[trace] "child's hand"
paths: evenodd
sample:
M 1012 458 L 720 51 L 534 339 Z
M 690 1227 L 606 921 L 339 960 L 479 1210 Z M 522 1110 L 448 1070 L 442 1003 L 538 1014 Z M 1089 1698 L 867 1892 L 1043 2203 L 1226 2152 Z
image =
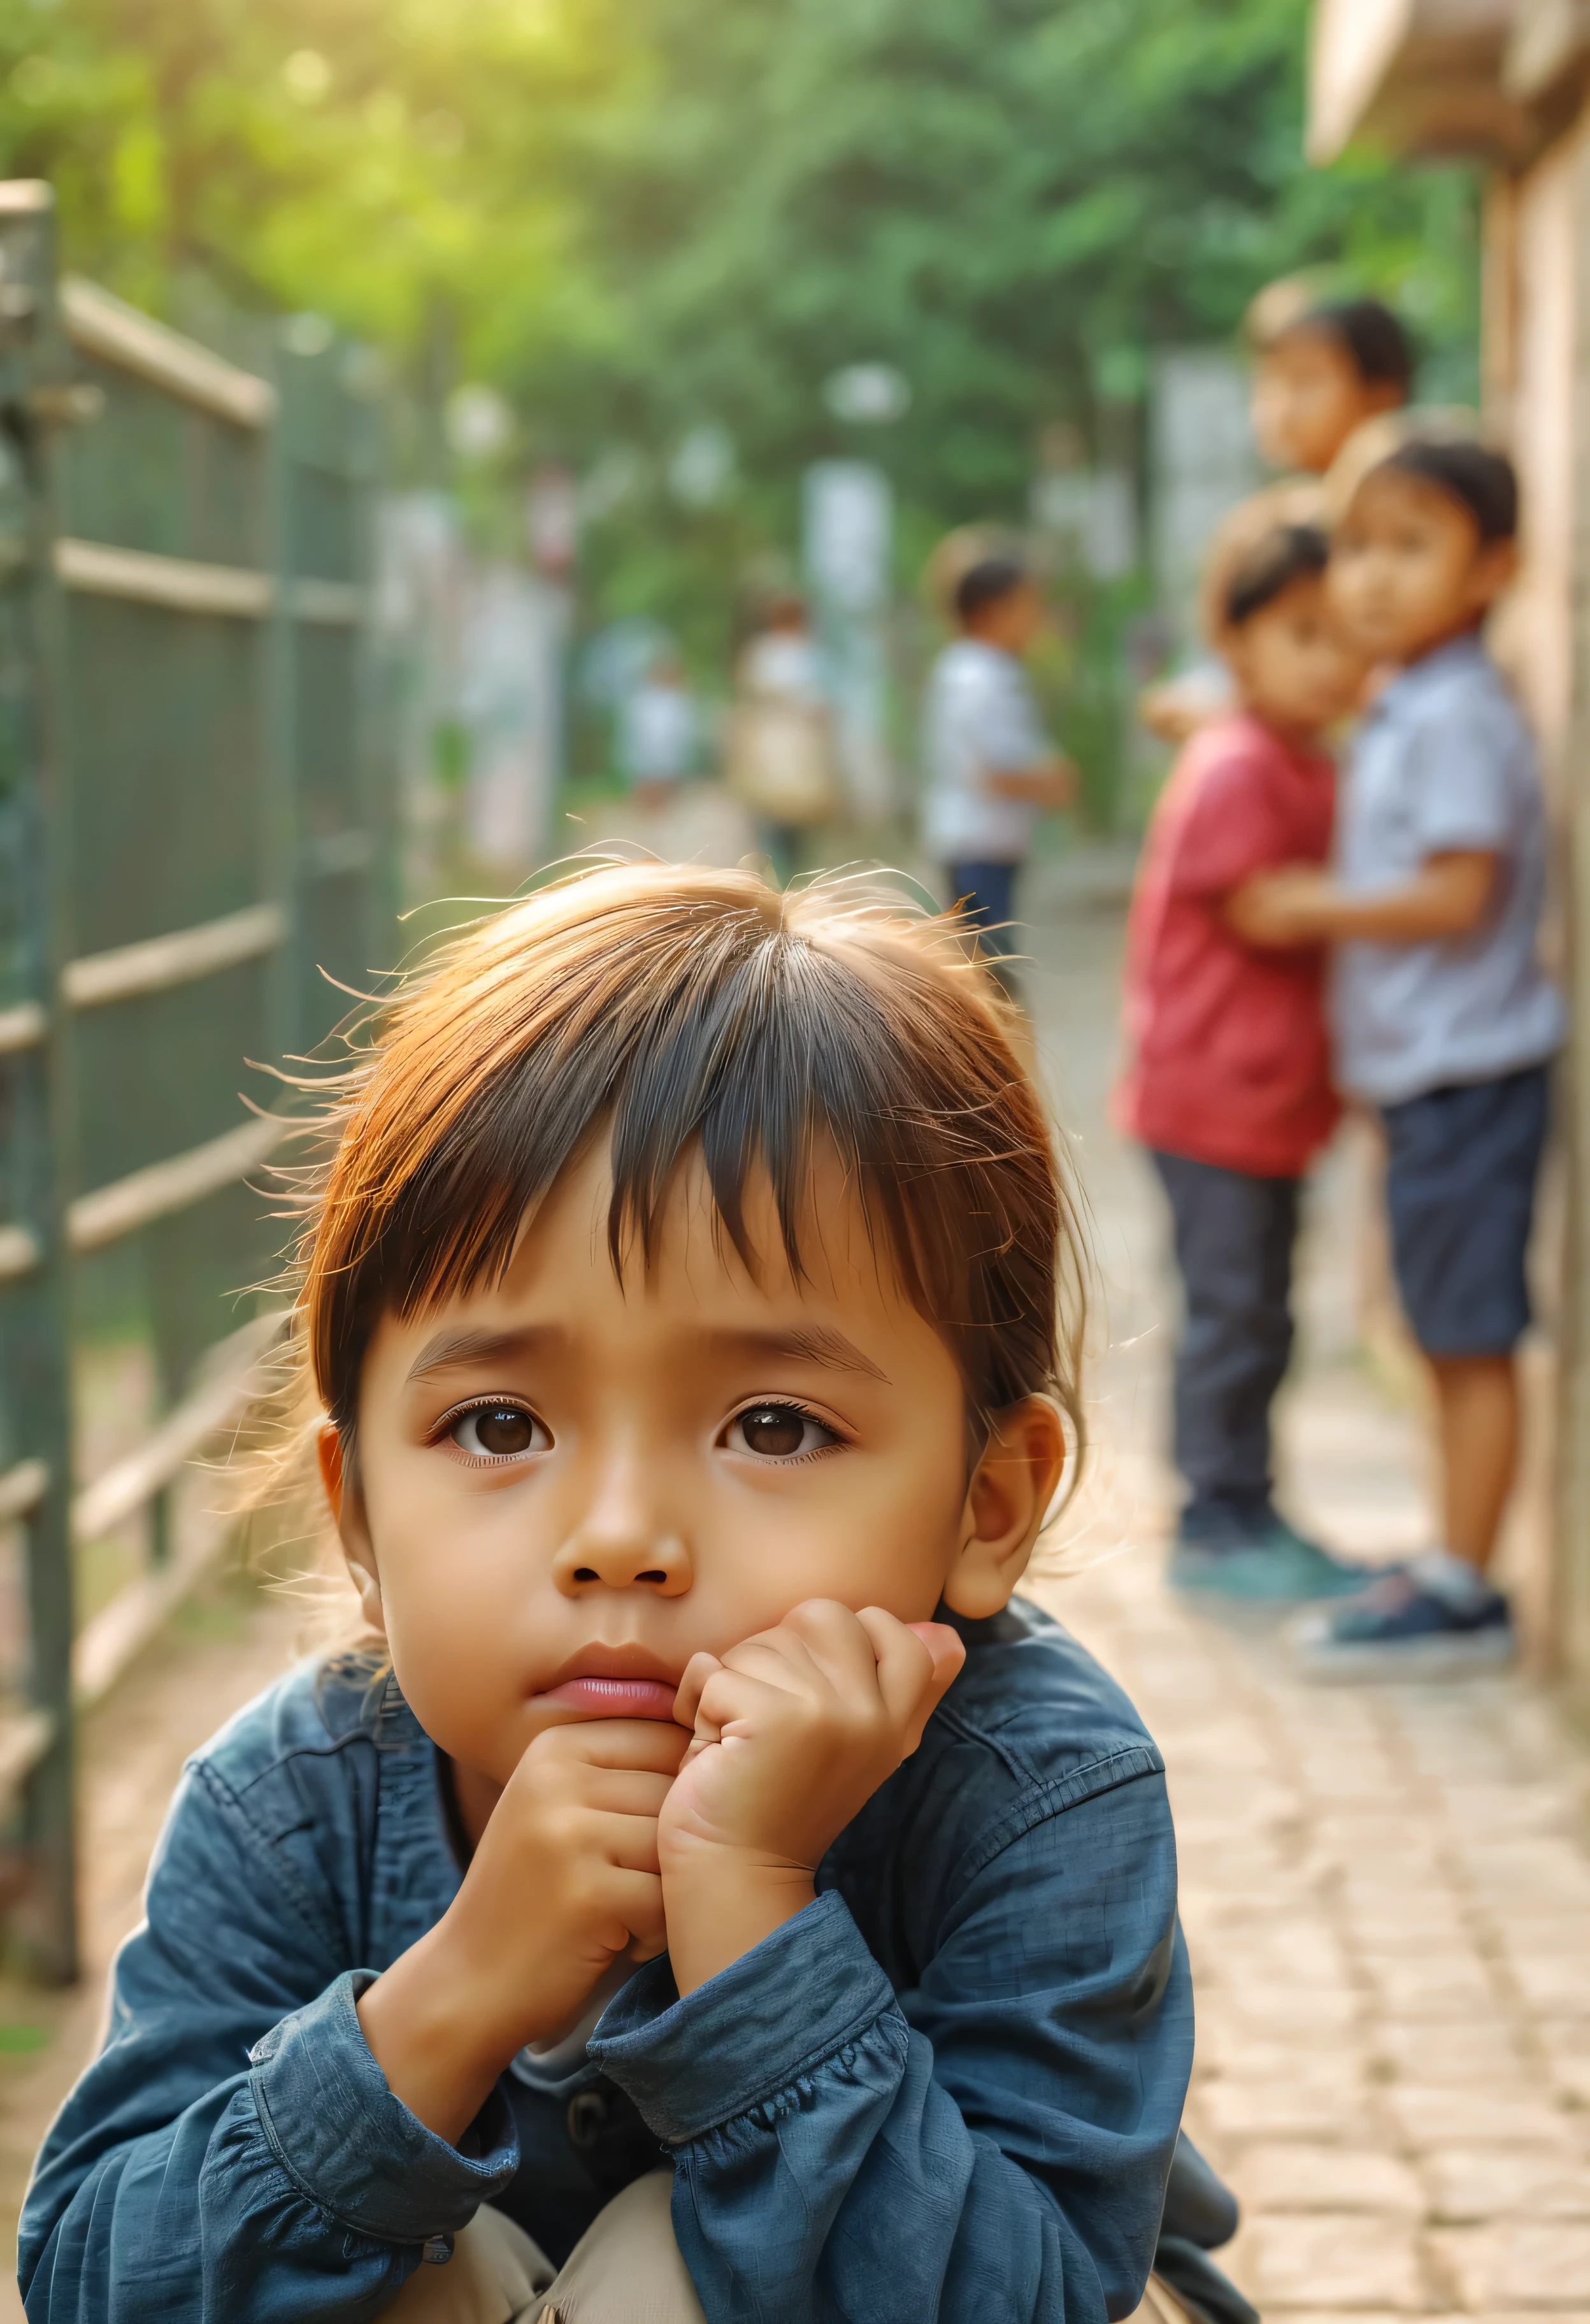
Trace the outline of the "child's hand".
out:
M 830 1600 L 811 1600 L 796 1608 L 781 1624 L 717 1657 L 698 1654 L 687 1666 L 676 1705 L 676 1718 L 694 1720 L 695 1733 L 659 1820 L 658 1836 L 672 1963 L 681 1995 L 691 1991 L 812 1901 L 815 1869 L 831 1842 L 920 1740 L 925 1722 L 962 1665 L 965 1649 L 954 1630 L 936 1623 L 905 1624 L 875 1607 L 857 1613 Z
M 1283 947 L 1317 942 L 1326 934 L 1328 908 L 1337 892 L 1328 875 L 1313 865 L 1293 864 L 1256 874 L 1227 897 L 1221 914 L 1228 927 L 1246 943 L 1261 946 Z
M 688 1740 L 682 1727 L 655 1720 L 591 1720 L 550 1728 L 531 1742 L 492 1812 L 457 1895 L 440 1922 L 367 1991 L 357 2006 L 364 2037 L 393 2091 L 424 2124 L 453 2141 L 469 2126 L 502 2069 L 525 2043 L 554 2039 L 568 2029 L 616 1957 L 644 1961 L 666 1945 L 657 1821 Z

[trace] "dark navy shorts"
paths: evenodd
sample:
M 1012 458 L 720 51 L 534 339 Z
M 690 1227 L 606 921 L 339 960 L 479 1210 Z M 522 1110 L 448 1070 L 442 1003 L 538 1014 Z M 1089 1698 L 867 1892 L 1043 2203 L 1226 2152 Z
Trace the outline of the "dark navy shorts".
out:
M 1433 1357 L 1510 1353 L 1530 1321 L 1524 1263 L 1549 1111 L 1549 1069 L 1541 1065 L 1484 1082 L 1442 1088 L 1383 1111 L 1389 1150 L 1387 1195 L 1394 1272 L 1403 1307 L 1420 1347 Z
M 960 861 L 947 867 L 951 904 L 960 903 L 963 921 L 977 930 L 979 949 L 987 959 L 997 962 L 1007 959 L 1016 952 L 1017 936 L 1014 922 L 1015 886 L 1019 867 L 1011 862 Z

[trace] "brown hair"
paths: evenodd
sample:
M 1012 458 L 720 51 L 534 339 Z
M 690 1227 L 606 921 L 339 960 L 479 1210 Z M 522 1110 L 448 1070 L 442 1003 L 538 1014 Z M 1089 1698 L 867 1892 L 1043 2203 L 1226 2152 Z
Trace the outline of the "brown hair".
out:
M 649 1259 L 670 1180 L 691 1154 L 703 1158 L 721 1229 L 754 1272 L 744 1217 L 747 1180 L 760 1169 L 770 1178 L 784 1249 L 795 1272 L 810 1163 L 820 1142 L 836 1149 L 914 1305 L 946 1336 L 966 1384 L 970 1422 L 984 1433 L 999 1410 L 1036 1391 L 1055 1395 L 1081 1438 L 1077 1375 L 1082 1315 L 1080 1240 L 1039 1099 L 1010 1046 L 1008 1005 L 970 951 L 962 927 L 841 880 L 778 896 L 750 872 L 609 864 L 567 877 L 455 940 L 375 1018 L 326 1119 L 338 1142 L 308 1191 L 297 1273 L 298 1327 L 321 1405 L 351 1443 L 364 1353 L 376 1320 L 389 1308 L 406 1315 L 500 1277 L 535 1206 L 597 1135 L 607 1139 L 613 1178 L 607 1238 L 615 1268 L 635 1246 Z
M 1199 604 L 1201 625 L 1206 641 L 1217 653 L 1221 652 L 1232 632 L 1228 604 L 1232 585 L 1250 559 L 1281 531 L 1322 527 L 1325 502 L 1323 486 L 1316 480 L 1304 478 L 1266 487 L 1236 504 L 1218 523 L 1206 549 L 1200 578 Z

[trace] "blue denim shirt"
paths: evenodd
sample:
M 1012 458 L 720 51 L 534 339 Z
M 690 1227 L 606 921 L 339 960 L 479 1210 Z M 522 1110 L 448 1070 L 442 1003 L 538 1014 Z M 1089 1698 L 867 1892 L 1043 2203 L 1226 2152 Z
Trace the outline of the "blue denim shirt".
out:
M 300 1668 L 238 1715 L 188 1766 L 152 1864 L 146 1920 L 116 1959 L 107 2037 L 45 2140 L 21 2223 L 19 2275 L 32 2324 L 280 2324 L 372 2318 L 486 2200 L 510 2212 L 556 2259 L 623 2183 L 672 2156 L 675 2230 L 710 2324 L 795 2324 L 821 2317 L 951 2324 L 1101 2324 L 1135 2308 L 1147 2275 L 1191 2061 L 1193 2020 L 1162 1759 L 1124 1695 L 1064 1629 L 1020 1603 L 989 1622 L 962 1624 L 968 1661 L 914 1753 L 837 1840 L 811 1907 L 682 2001 L 664 1958 L 637 1973 L 607 2007 L 578 2070 L 551 2090 L 506 2074 L 457 2149 L 428 2132 L 390 2091 L 361 2034 L 354 2003 L 366 1985 L 437 1922 L 459 1886 L 436 1753 L 395 1690 L 338 1665 Z

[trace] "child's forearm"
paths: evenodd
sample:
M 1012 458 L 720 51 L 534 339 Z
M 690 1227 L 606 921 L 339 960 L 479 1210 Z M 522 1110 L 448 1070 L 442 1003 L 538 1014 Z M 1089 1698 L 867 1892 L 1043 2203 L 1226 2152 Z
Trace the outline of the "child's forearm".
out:
M 1221 910 L 1227 926 L 1247 943 L 1277 948 L 1354 940 L 1393 944 L 1449 940 L 1471 933 L 1484 919 L 1493 892 L 1497 858 L 1487 851 L 1454 851 L 1429 857 L 1411 880 L 1374 893 L 1351 892 L 1325 873 L 1300 867 L 1285 867 L 1255 876 L 1228 896 Z
M 1067 808 L 1075 803 L 1079 786 L 1078 770 L 1071 761 L 1059 755 L 1040 766 L 1019 770 L 988 770 L 983 777 L 983 787 L 988 795 L 997 798 L 1020 801 L 1052 809 Z
M 361 2031 L 393 2095 L 427 2128 L 454 2146 L 479 2113 L 501 2073 L 522 2044 L 523 2035 L 493 2004 L 483 1982 L 467 1962 L 454 1957 L 445 1919 L 369 1987 L 357 2005 Z
M 1317 934 L 1327 940 L 1355 940 L 1396 944 L 1437 941 L 1469 934 L 1484 918 L 1493 882 L 1493 859 L 1466 856 L 1432 859 L 1408 883 L 1376 894 L 1354 894 L 1328 882 L 1321 897 L 1317 921 Z
M 758 1864 L 730 1850 L 703 1849 L 693 1862 L 687 1850 L 677 1856 L 664 1877 L 669 1957 L 678 1992 L 685 1997 L 739 1960 L 815 1900 L 814 1878 L 804 1868 Z

